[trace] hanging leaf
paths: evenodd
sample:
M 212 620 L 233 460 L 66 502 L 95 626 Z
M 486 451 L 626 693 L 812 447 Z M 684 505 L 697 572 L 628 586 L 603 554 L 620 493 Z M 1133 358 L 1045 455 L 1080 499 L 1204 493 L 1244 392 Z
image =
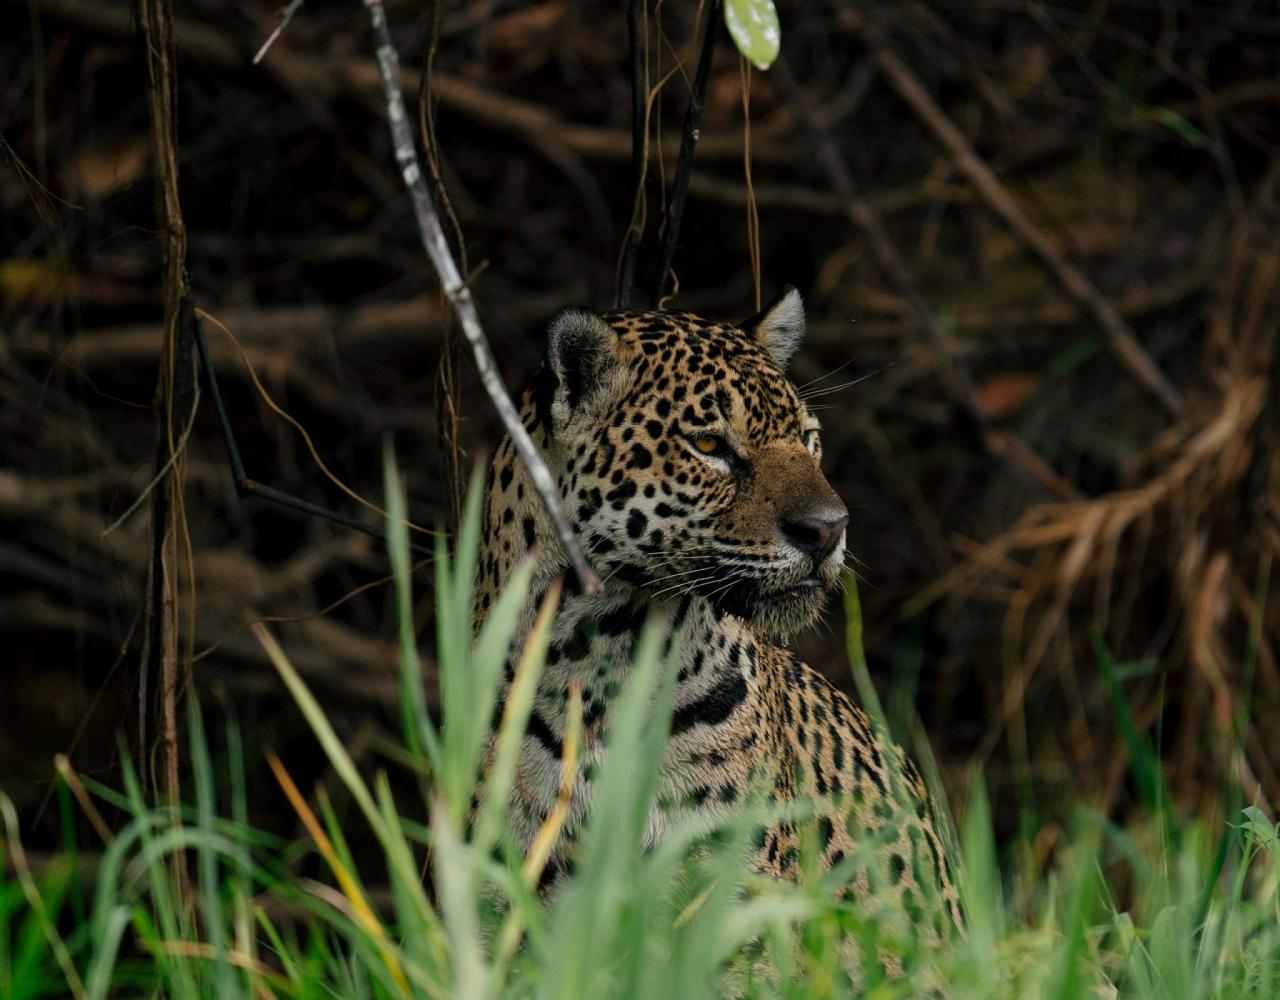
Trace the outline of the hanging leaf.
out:
M 725 0 L 724 15 L 729 32 L 740 53 L 761 71 L 767 69 L 777 57 L 780 49 L 780 23 L 773 0 Z

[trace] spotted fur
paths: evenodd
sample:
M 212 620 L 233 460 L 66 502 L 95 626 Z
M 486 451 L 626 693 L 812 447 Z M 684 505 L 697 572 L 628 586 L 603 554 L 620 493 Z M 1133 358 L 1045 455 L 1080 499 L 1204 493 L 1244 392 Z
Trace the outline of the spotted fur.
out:
M 660 795 L 649 822 L 650 843 L 674 823 L 728 809 L 743 798 L 755 777 L 767 774 L 775 798 L 817 797 L 823 805 L 812 827 L 824 870 L 860 850 L 871 860 L 841 866 L 850 871 L 849 894 L 871 909 L 889 897 L 906 913 L 925 947 L 945 939 L 959 920 L 957 899 L 919 775 L 898 747 L 879 735 L 863 711 L 774 639 L 812 625 L 843 571 L 845 508 L 820 471 L 819 424 L 782 370 L 803 335 L 803 308 L 794 290 L 754 319 L 733 327 L 680 312 L 564 313 L 551 325 L 547 363 L 523 399 L 522 418 L 548 463 L 589 558 L 606 584 L 603 596 L 566 595 L 554 620 L 547 662 L 520 757 L 513 801 L 517 837 L 527 846 L 556 801 L 568 691 L 576 682 L 583 693 L 585 744 L 564 831 L 553 852 L 552 873 L 572 866 L 576 836 L 591 809 L 611 704 L 624 684 L 637 634 L 654 605 L 666 606 L 680 643 L 674 717 L 662 764 Z M 538 596 L 567 565 L 509 439 L 495 453 L 487 481 L 478 615 L 483 615 L 519 561 L 536 553 L 534 583 L 521 628 L 530 627 Z M 762 831 L 754 865 L 779 878 L 795 878 L 803 824 L 782 822 Z

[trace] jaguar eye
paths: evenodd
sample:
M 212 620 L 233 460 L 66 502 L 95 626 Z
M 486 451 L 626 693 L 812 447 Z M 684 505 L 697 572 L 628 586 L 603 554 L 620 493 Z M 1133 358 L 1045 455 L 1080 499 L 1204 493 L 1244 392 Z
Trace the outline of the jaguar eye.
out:
M 690 439 L 693 447 L 702 454 L 710 456 L 724 456 L 731 453 L 727 443 L 722 437 L 714 435 L 706 435 Z

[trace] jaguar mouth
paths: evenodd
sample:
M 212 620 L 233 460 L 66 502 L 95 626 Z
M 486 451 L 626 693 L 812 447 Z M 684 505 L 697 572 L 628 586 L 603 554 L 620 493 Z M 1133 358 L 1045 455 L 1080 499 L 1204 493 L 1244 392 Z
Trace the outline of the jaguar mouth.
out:
M 768 598 L 780 598 L 805 596 L 814 591 L 821 591 L 825 589 L 825 584 L 816 576 L 810 575 L 779 589 L 767 592 L 764 596 Z
M 742 581 L 712 594 L 712 603 L 722 611 L 750 619 L 771 619 L 779 615 L 790 617 L 797 614 L 806 616 L 809 609 L 820 606 L 829 586 L 815 574 L 770 587 L 758 580 Z

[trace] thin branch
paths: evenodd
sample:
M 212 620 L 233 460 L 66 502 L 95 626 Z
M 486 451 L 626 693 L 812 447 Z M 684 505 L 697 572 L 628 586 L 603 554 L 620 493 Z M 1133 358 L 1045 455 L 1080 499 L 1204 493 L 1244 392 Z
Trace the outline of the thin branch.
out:
M 648 157 L 647 139 L 648 133 L 647 99 L 648 89 L 648 66 L 646 38 L 647 27 L 644 22 L 645 0 L 628 0 L 627 20 L 631 74 L 632 123 L 631 152 L 633 187 L 633 200 L 632 211 L 620 259 L 615 304 L 622 309 L 630 305 L 644 225 L 644 204 Z
M 1051 275 L 1077 304 L 1092 314 L 1108 338 L 1111 349 L 1123 366 L 1160 400 L 1173 416 L 1180 417 L 1186 413 L 1185 399 L 1162 372 L 1112 305 L 1081 272 L 1066 260 L 1052 243 L 1025 215 L 1004 186 L 932 98 L 909 68 L 883 43 L 872 36 L 868 38 L 874 62 L 922 122 L 951 153 L 958 169 L 966 175 L 987 204 L 1043 263 Z
M 759 311 L 762 301 L 761 255 L 759 225 L 759 213 L 754 193 L 752 171 L 752 146 L 750 104 L 751 82 L 751 65 L 745 56 L 739 55 L 743 120 L 743 173 L 746 195 L 747 246 L 754 291 L 754 308 Z
M 455 533 L 461 521 L 464 504 L 464 479 L 459 431 L 461 404 L 458 374 L 461 363 L 461 348 L 454 318 L 446 320 L 436 379 L 436 430 L 442 468 L 449 498 L 449 531 Z M 432 197 L 443 213 L 463 273 L 471 282 L 476 276 L 470 272 L 465 241 L 460 222 L 453 208 L 443 177 L 439 144 L 436 131 L 436 95 L 433 87 L 441 25 L 443 0 L 429 0 L 426 18 L 427 30 L 418 95 L 419 128 Z
M 663 229 L 663 239 L 658 274 L 653 297 L 654 304 L 660 304 L 665 295 L 680 232 L 693 164 L 695 148 L 699 139 L 704 99 L 714 47 L 721 18 L 721 0 L 710 0 L 707 5 L 707 18 L 695 76 L 684 121 L 680 148 L 673 180 L 667 216 Z
M 177 164 L 175 50 L 172 10 L 169 0 L 142 0 L 138 7 L 139 26 L 143 35 L 157 185 L 159 219 L 164 236 L 164 296 L 165 330 L 154 402 L 157 422 L 155 469 L 161 480 L 152 494 L 151 555 L 148 580 L 148 626 L 145 632 L 142 688 L 145 693 L 147 672 L 157 667 L 160 679 L 164 793 L 175 806 L 179 800 L 176 698 L 178 689 L 177 538 L 178 528 L 176 512 L 182 485 L 182 463 L 175 460 L 175 426 L 186 417 L 177 410 L 179 385 L 190 373 L 189 365 L 181 365 L 178 348 L 181 305 L 185 290 L 186 235 L 179 198 Z M 145 727 L 146 703 L 140 705 L 141 725 Z M 146 744 L 139 748 L 146 760 Z
M 547 511 L 566 558 L 573 567 L 584 594 L 596 594 L 602 591 L 600 581 L 586 560 L 561 505 L 554 479 L 526 430 L 502 382 L 471 295 L 453 259 L 432 200 L 424 182 L 403 99 L 398 56 L 392 42 L 381 0 L 363 0 L 371 21 L 395 154 L 411 199 L 421 240 L 473 353 L 479 375 Z
M 260 62 L 303 4 L 304 0 L 293 0 L 283 9 L 279 16 L 279 22 L 252 59 L 252 63 L 256 65 Z

